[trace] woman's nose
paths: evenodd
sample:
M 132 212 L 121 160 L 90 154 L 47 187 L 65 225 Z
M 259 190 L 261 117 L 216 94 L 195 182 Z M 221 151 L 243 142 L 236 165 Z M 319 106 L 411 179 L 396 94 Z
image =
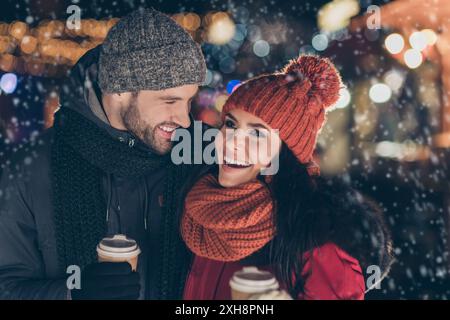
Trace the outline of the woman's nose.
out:
M 226 139 L 227 144 L 227 148 L 231 150 L 237 151 L 242 150 L 240 151 L 245 151 L 246 149 L 246 143 L 247 137 L 244 130 L 240 129 L 233 129 L 235 130 L 231 130 L 231 132 L 227 132 Z

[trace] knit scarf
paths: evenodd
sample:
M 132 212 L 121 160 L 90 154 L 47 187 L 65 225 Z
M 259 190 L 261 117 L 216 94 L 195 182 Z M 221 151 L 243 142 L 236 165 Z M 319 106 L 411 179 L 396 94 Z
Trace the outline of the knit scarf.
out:
M 161 266 L 159 272 L 161 281 L 160 286 L 160 298 L 179 298 L 183 283 L 183 268 L 179 268 L 179 258 L 184 247 L 178 233 L 177 203 L 176 196 L 186 175 L 186 165 L 174 166 L 167 156 L 160 156 L 142 148 L 131 147 L 113 138 L 104 130 L 78 113 L 66 108 L 61 108 L 55 115 L 54 129 L 55 133 L 52 146 L 51 159 L 54 217 L 58 259 L 62 271 L 69 265 L 85 266 L 96 261 L 96 246 L 106 233 L 106 203 L 103 190 L 102 179 L 105 174 L 112 174 L 119 177 L 139 177 L 166 168 L 167 172 L 163 213 L 160 237 L 161 241 Z
M 182 237 L 189 249 L 197 255 L 220 261 L 238 261 L 259 250 L 273 238 L 275 233 L 273 207 L 272 199 L 268 188 L 259 181 L 253 181 L 229 188 L 221 187 L 214 174 L 206 174 L 196 183 L 186 197 L 184 214 L 182 218 L 181 229 Z

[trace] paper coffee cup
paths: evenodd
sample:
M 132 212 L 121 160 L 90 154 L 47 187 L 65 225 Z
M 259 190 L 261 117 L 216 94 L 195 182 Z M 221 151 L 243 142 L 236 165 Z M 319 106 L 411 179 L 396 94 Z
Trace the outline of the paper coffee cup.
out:
M 97 246 L 98 262 L 127 262 L 130 264 L 133 271 L 136 271 L 138 259 L 138 257 L 141 252 L 135 240 L 128 238 L 125 235 L 120 234 L 110 237 L 103 238 Z
M 269 272 L 260 270 L 255 267 L 244 267 L 242 270 L 235 272 L 230 282 L 232 300 L 247 300 L 254 294 L 264 293 L 269 291 L 279 289 L 279 284 L 274 275 Z

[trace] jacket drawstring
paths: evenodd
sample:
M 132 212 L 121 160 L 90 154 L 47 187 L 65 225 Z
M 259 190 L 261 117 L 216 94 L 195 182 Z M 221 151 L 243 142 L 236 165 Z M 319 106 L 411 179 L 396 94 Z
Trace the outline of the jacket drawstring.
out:
M 108 192 L 107 201 L 106 220 L 108 223 L 110 216 L 110 210 L 112 203 L 112 195 L 114 186 L 113 183 L 113 175 L 114 174 L 111 173 L 107 174 L 107 186 Z M 121 224 L 120 213 L 116 215 L 117 217 L 117 232 L 114 230 L 115 233 L 121 234 L 122 232 L 122 228 Z M 119 205 L 119 212 L 120 210 L 120 203 Z
M 149 204 L 148 204 L 149 190 L 147 183 L 147 180 L 144 176 L 144 229 L 147 230 L 147 218 L 148 208 Z
M 106 222 L 108 222 L 110 217 L 110 209 L 112 201 L 112 188 L 113 190 L 112 174 L 107 174 L 107 188 L 108 192 L 107 199 L 106 218 Z M 147 181 L 144 177 L 144 218 L 143 216 L 144 224 L 144 229 L 147 230 L 148 220 L 147 222 L 148 217 L 147 216 L 149 205 L 148 201 L 149 191 Z M 120 222 L 119 220 L 119 232 L 120 234 L 121 225 L 120 227 Z M 118 219 L 120 220 L 120 216 Z
M 107 191 L 108 189 L 107 199 L 106 218 L 106 222 L 110 221 L 109 220 L 110 210 L 112 199 L 112 178 L 110 173 L 108 173 L 107 176 Z

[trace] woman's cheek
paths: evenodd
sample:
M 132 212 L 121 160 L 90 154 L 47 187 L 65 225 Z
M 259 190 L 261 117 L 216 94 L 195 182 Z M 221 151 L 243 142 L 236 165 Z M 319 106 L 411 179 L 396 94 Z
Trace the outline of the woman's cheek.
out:
M 224 134 L 221 129 L 217 134 L 214 141 L 216 152 L 216 160 L 218 164 L 222 164 L 223 163 L 223 159 L 224 141 Z
M 256 143 L 251 144 L 249 152 L 250 163 L 257 165 L 261 168 L 269 166 L 273 158 L 277 154 L 276 146 L 271 146 L 269 137 L 261 140 Z

